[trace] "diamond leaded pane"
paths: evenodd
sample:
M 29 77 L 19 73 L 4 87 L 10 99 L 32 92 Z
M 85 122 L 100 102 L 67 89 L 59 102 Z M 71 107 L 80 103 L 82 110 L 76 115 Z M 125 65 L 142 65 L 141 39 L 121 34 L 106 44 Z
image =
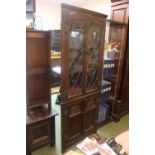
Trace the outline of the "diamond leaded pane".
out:
M 82 93 L 83 81 L 83 63 L 84 45 L 84 30 L 85 22 L 83 21 L 73 21 L 69 23 L 69 97 L 75 96 L 80 94 Z
M 89 26 L 88 35 L 89 35 L 88 40 L 88 57 L 87 74 L 87 80 L 86 91 L 90 91 L 96 89 L 97 89 L 98 73 L 99 57 L 99 48 L 101 36 L 101 27 L 99 25 L 95 24 L 91 24 L 91 26 Z

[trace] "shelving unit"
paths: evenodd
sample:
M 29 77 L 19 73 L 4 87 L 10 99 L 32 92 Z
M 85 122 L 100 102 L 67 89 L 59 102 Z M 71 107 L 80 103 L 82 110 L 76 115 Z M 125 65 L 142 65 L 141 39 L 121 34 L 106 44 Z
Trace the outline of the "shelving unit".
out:
M 127 28 L 127 24 L 122 22 L 107 20 L 106 25 L 106 31 L 105 50 L 104 56 L 103 75 L 103 80 L 104 80 L 111 83 L 111 89 L 110 89 L 108 97 L 104 98 L 101 96 L 104 96 L 104 92 L 102 89 L 101 93 L 102 92 L 100 99 L 100 104 L 103 105 L 108 105 L 109 107 L 107 111 L 106 110 L 107 115 L 104 121 L 99 123 L 98 125 L 99 127 L 106 124 L 107 123 L 112 120 L 114 113 L 115 107 L 115 103 L 118 97 L 119 89 L 121 81 L 121 78 L 120 78 L 122 74 L 123 63 L 125 52 L 124 47 L 126 43 L 126 39 L 125 36 Z M 104 88 L 103 88 L 103 89 L 107 90 Z
M 109 97 L 100 104 L 104 104 L 103 103 L 109 105 L 109 112 L 108 116 L 109 116 L 112 118 L 114 116 L 115 108 L 115 103 L 118 98 L 120 87 L 122 72 L 125 52 L 124 50 L 126 42 L 125 42 L 126 40 L 127 24 L 120 22 L 107 20 L 106 27 L 107 27 L 106 31 L 107 35 L 105 46 L 104 60 L 103 73 L 103 80 L 105 80 L 111 83 L 111 89 L 109 95 Z M 105 122 L 100 123 L 104 125 L 104 123 L 108 121 L 106 119 Z M 111 65 L 111 62 L 114 62 L 114 65 Z M 113 68 L 110 67 L 112 66 Z M 108 62 L 109 60 L 109 64 Z

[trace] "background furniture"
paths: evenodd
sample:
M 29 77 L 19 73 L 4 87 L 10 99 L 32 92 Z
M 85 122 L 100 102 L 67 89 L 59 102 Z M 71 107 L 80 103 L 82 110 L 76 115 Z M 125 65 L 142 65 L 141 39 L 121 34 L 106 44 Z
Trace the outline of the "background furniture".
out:
M 111 0 L 112 4 L 111 2 L 111 18 L 109 18 L 113 21 L 115 21 L 125 23 L 127 24 L 129 19 L 129 0 Z
M 61 94 L 61 106 L 62 146 L 62 152 L 67 147 L 74 143 L 80 139 L 94 132 L 97 130 L 98 110 L 99 96 L 101 92 L 102 74 L 104 43 L 105 30 L 106 18 L 108 16 L 102 14 L 79 8 L 63 4 L 62 7 L 62 57 L 61 86 L 60 90 Z
M 27 106 L 26 127 L 27 137 L 26 141 L 27 149 L 27 155 L 31 155 L 31 150 L 36 148 L 44 144 L 49 143 L 54 146 L 55 138 L 55 116 L 57 113 L 51 108 L 51 104 L 50 81 L 51 80 L 50 75 L 50 37 L 49 32 L 45 31 L 27 30 L 26 33 L 26 100 Z
M 26 85 L 27 91 L 26 89 L 27 97 L 27 109 L 37 107 L 41 105 L 48 104 L 50 110 L 51 106 L 51 102 L 50 83 L 50 52 L 49 48 L 50 48 L 49 44 L 50 40 L 49 33 L 47 32 L 30 30 L 26 32 L 26 77 Z
M 107 123 L 112 119 L 116 120 L 114 121 L 119 121 L 120 117 L 127 113 L 128 113 L 129 109 L 129 39 L 129 35 L 128 20 L 129 22 L 128 15 L 128 0 L 112 0 L 111 9 L 111 20 L 107 20 L 106 25 L 106 33 L 105 38 L 106 42 L 105 47 L 104 61 L 103 72 L 103 80 L 111 83 L 111 88 L 109 93 L 108 91 L 109 96 L 103 99 L 105 92 L 104 92 L 100 98 L 100 104 L 103 105 L 108 105 L 108 114 L 107 119 L 102 122 L 99 123 L 99 127 Z M 102 91 L 103 93 L 103 89 L 102 87 Z M 101 111 L 100 108 L 99 111 Z
M 124 53 L 124 55 L 121 59 L 119 67 L 118 76 L 119 74 L 118 79 L 116 93 L 116 97 L 114 103 L 113 117 L 116 121 L 120 119 L 120 117 L 129 112 L 129 15 L 128 11 L 129 7 L 129 1 L 127 0 L 121 0 L 113 2 L 112 1 L 111 10 L 111 20 L 114 20 L 122 23 L 119 24 L 123 25 L 125 31 L 123 31 L 122 36 L 123 40 L 122 45 L 122 53 Z
M 109 114 L 111 119 L 112 116 L 115 120 L 119 120 L 120 116 L 125 112 L 126 113 L 128 112 L 128 108 L 124 109 L 124 111 L 121 111 L 121 107 L 123 107 L 124 106 L 119 103 L 118 102 L 122 95 L 120 94 L 125 92 L 122 89 L 124 84 L 123 80 L 124 77 L 126 80 L 125 81 L 127 82 L 127 76 L 126 78 L 125 77 L 126 71 L 126 66 L 127 68 L 126 62 L 128 62 L 128 57 L 126 51 L 127 36 L 128 26 L 126 23 L 122 23 L 114 21 L 109 20 L 107 23 L 108 31 L 105 32 L 108 33 L 108 37 L 106 41 L 106 46 L 104 58 L 103 78 L 105 80 L 111 83 L 111 88 L 109 96 L 106 100 L 102 101 L 109 105 L 109 109 L 110 113 Z M 125 95 L 127 101 L 127 95 L 128 97 L 127 90 Z
M 52 87 L 60 86 L 60 73 L 55 72 L 53 69 L 54 68 L 61 67 L 61 37 L 62 39 L 61 34 L 61 30 L 52 30 L 50 34 L 51 34 L 51 76 L 52 80 L 51 87 Z
M 36 10 L 36 1 L 34 0 L 26 0 L 26 26 L 29 28 L 33 28 L 34 24 L 34 19 L 35 21 L 34 17 L 34 14 Z

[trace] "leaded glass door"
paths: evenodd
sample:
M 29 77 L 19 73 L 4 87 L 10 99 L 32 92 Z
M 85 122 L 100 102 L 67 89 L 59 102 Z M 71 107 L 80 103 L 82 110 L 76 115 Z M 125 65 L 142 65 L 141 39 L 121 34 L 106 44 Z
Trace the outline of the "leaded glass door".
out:
M 85 33 L 85 21 L 79 20 L 75 21 L 71 21 L 68 23 L 69 43 L 69 57 L 68 68 L 69 72 L 68 79 L 69 80 L 68 85 L 68 97 L 73 97 L 82 94 L 83 88 L 83 71 L 84 67 L 83 63 L 84 59 L 84 50 L 85 46 L 84 44 L 85 36 L 84 31 Z
M 87 41 L 87 45 L 86 49 L 87 49 L 86 55 L 87 59 L 86 74 L 86 92 L 94 91 L 94 90 L 98 89 L 98 85 L 99 77 L 98 78 L 99 72 L 99 64 L 100 48 L 102 33 L 102 26 L 94 21 L 93 20 L 89 20 L 88 22 L 87 20 L 87 38 L 86 43 Z
M 103 53 L 104 47 L 104 41 L 105 21 L 105 17 L 104 15 L 92 12 L 84 13 L 85 12 L 82 8 L 79 12 L 79 8 L 67 6 L 68 7 L 63 8 L 62 21 L 63 19 L 62 30 L 63 34 L 62 41 L 63 42 L 62 47 L 62 79 L 63 83 L 62 88 L 62 94 L 66 96 L 66 98 L 73 98 L 82 95 L 84 95 L 90 92 L 95 91 L 101 86 L 102 74 Z

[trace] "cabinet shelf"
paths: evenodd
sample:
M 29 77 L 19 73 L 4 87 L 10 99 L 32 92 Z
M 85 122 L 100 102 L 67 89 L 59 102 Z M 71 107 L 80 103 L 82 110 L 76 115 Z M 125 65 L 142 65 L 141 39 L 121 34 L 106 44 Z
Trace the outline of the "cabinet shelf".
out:
M 113 80 L 111 79 L 115 80 L 116 80 L 118 76 L 116 75 L 110 75 L 112 76 L 104 77 L 105 80 L 110 80 L 108 79 Z
M 51 59 L 61 59 L 61 53 L 53 53 L 55 54 L 51 54 Z

